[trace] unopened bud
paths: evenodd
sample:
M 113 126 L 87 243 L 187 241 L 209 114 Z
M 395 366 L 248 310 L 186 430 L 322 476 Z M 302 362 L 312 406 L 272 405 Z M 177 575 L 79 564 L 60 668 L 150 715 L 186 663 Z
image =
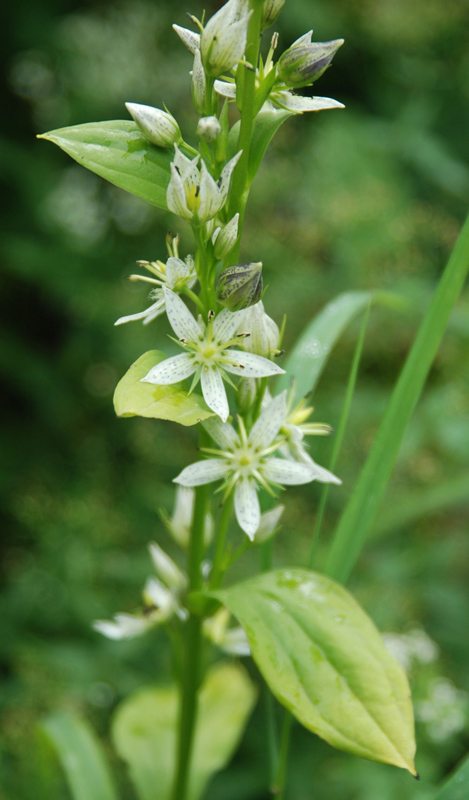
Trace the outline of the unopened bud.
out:
M 160 109 L 145 105 L 130 103 L 125 103 L 126 107 L 132 117 L 147 140 L 156 145 L 163 148 L 168 148 L 182 141 L 181 133 L 177 122 L 171 114 Z
M 248 21 L 250 16 L 249 6 L 246 0 L 230 0 L 209 20 L 202 33 L 200 43 L 200 48 L 205 71 L 212 77 L 217 77 L 230 70 L 243 58 L 246 46 Z
M 280 505 L 261 515 L 259 526 L 255 534 L 254 540 L 255 544 L 262 544 L 269 540 L 279 527 L 280 519 L 284 510 L 284 505 Z
M 201 114 L 205 113 L 206 93 L 206 77 L 201 58 L 200 51 L 196 50 L 194 57 L 194 63 L 192 73 L 192 97 L 195 108 Z
M 280 336 L 279 329 L 275 321 L 266 314 L 261 300 L 246 311 L 242 323 L 242 327 L 243 331 L 249 332 L 250 336 L 243 340 L 243 349 L 266 358 L 270 358 L 278 352 L 279 340 Z
M 257 262 L 248 264 L 229 267 L 221 273 L 216 289 L 217 299 L 230 310 L 233 311 L 244 309 L 257 303 L 261 297 L 262 291 L 262 262 Z
M 263 3 L 262 14 L 262 21 L 261 25 L 262 29 L 264 29 L 274 24 L 278 17 L 286 1 L 287 0 L 267 0 Z
M 210 143 L 215 141 L 221 133 L 221 126 L 216 116 L 209 116 L 207 117 L 202 117 L 199 121 L 196 130 L 198 137 Z
M 212 238 L 212 242 L 214 246 L 214 251 L 215 257 L 219 260 L 221 260 L 229 254 L 235 245 L 238 235 L 238 230 L 239 212 L 223 227 L 218 227 L 214 232 Z
M 246 413 L 251 408 L 255 401 L 257 393 L 256 380 L 253 378 L 243 378 L 239 380 L 237 396 L 237 404 L 241 413 Z
M 288 50 L 283 53 L 278 62 L 278 78 L 291 88 L 298 88 L 310 85 L 321 76 L 330 65 L 336 52 L 342 45 L 344 40 L 340 39 L 326 42 L 309 43 L 305 41 L 303 36 L 299 42 L 292 45 Z

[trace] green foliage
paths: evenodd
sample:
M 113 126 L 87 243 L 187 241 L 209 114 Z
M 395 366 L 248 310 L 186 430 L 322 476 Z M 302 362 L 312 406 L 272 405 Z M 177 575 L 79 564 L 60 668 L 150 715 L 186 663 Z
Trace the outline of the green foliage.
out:
M 118 800 L 111 771 L 108 765 L 100 743 L 92 727 L 84 720 L 74 713 L 62 711 L 54 713 L 45 719 L 41 726 L 50 740 L 64 769 L 73 800 Z
M 405 365 L 395 388 L 379 432 L 353 494 L 339 524 L 330 553 L 327 568 L 328 573 L 342 581 L 347 579 L 356 560 L 376 514 L 386 488 L 407 425 L 416 405 L 445 330 L 453 307 L 460 293 L 469 270 L 469 216 L 434 295 L 432 303 L 425 316 Z
M 128 766 L 132 780 L 141 800 L 169 800 L 174 773 L 174 760 L 178 714 L 178 688 L 173 686 L 162 688 L 148 688 L 139 690 L 124 701 L 117 710 L 113 724 L 113 737 L 116 749 Z M 209 673 L 199 693 L 199 721 L 195 738 L 190 800 L 199 800 L 211 776 L 225 766 L 232 756 L 237 746 L 256 699 L 255 689 L 243 668 L 234 664 L 218 664 Z
M 369 618 L 346 590 L 326 577 L 306 570 L 286 569 L 269 573 L 213 594 L 240 620 L 248 637 L 254 659 L 275 696 L 306 727 L 337 748 L 369 759 L 399 766 L 415 774 L 414 762 L 415 745 L 412 706 L 409 687 L 404 671 L 386 649 L 377 630 Z
M 463 762 L 455 771 L 441 789 L 436 793 L 434 800 L 464 800 L 467 798 L 469 790 L 469 758 L 466 757 Z
M 213 415 L 212 411 L 207 407 L 202 397 L 194 392 L 189 395 L 179 384 L 175 384 L 160 386 L 141 382 L 142 378 L 147 375 L 150 369 L 166 358 L 165 354 L 158 351 L 149 351 L 138 358 L 119 382 L 114 392 L 114 408 L 118 417 L 128 417 L 137 416 L 169 420 L 185 426 L 190 426 Z
M 39 137 L 55 143 L 76 161 L 88 169 L 119 187 L 154 205 L 166 210 L 166 191 L 170 176 L 170 165 L 173 153 L 172 149 L 164 149 L 148 143 L 134 121 L 117 121 L 91 123 L 60 129 L 43 134 Z
M 364 292 L 349 292 L 339 296 L 327 305 L 307 326 L 300 336 L 289 354 L 285 367 L 286 373 L 278 379 L 277 387 L 278 391 L 287 389 L 293 377 L 295 381 L 295 399 L 297 403 L 308 394 L 313 392 L 330 356 L 331 351 L 344 332 L 354 319 L 367 308 L 370 303 L 388 301 L 388 296 Z
M 280 127 L 289 117 L 293 116 L 291 111 L 279 111 L 265 110 L 255 118 L 251 143 L 249 170 L 249 177 L 252 182 L 260 166 L 270 142 Z M 236 152 L 237 145 L 240 127 L 240 123 L 238 122 L 231 128 L 228 139 L 228 152 L 232 157 Z

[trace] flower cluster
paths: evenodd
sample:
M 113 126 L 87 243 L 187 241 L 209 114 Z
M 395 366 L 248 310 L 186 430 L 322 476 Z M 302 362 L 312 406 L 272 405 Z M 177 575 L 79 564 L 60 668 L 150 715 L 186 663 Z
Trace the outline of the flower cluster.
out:
M 262 31 L 276 20 L 286 0 L 264 0 L 261 13 L 253 15 L 248 0 L 229 0 L 208 21 L 193 19 L 197 32 L 175 25 L 174 29 L 193 57 L 191 84 L 193 102 L 199 118 L 195 128 L 198 150 L 184 139 L 179 124 L 169 111 L 133 103 L 125 104 L 147 146 L 166 149 L 170 173 L 166 191 L 166 208 L 191 226 L 196 245 L 195 256 L 180 257 L 177 237 L 167 239 L 168 260 L 138 262 L 149 275 L 131 275 L 129 280 L 150 283 L 152 305 L 140 312 L 118 318 L 116 325 L 140 319 L 145 325 L 164 314 L 174 335 L 169 337 L 184 351 L 161 360 L 141 379 L 141 383 L 166 387 L 177 383 L 187 402 L 199 382 L 206 406 L 204 420 L 202 459 L 185 467 L 174 480 L 178 487 L 173 515 L 160 514 L 176 544 L 191 554 L 191 539 L 195 530 L 206 551 L 217 536 L 213 566 L 208 560 L 197 566 L 205 585 L 216 586 L 234 552 L 221 552 L 233 504 L 238 525 L 246 535 L 238 551 L 266 542 L 277 531 L 283 506 L 278 505 L 262 514 L 259 489 L 274 497 L 281 487 L 319 482 L 341 484 L 337 476 L 315 462 L 306 447 L 306 436 L 330 434 L 329 425 L 308 422 L 312 409 L 303 401 L 293 407 L 293 390 L 272 395 L 267 385 L 268 379 L 285 373 L 278 363 L 283 332 L 264 309 L 262 265 L 256 254 L 238 264 L 244 212 L 254 169 L 248 143 L 229 124 L 228 104 L 235 101 L 242 116 L 245 76 L 250 73 L 251 96 L 248 105 L 254 131 L 258 115 L 287 111 L 292 114 L 342 107 L 339 102 L 326 97 L 302 97 L 294 91 L 313 84 L 329 66 L 342 41 L 312 42 L 312 30 L 298 39 L 275 61 L 278 35 L 274 33 L 267 56 L 250 65 L 246 60 L 247 37 L 252 35 L 251 22 Z M 149 545 L 156 575 L 145 583 L 142 610 L 134 614 L 117 614 L 113 620 L 97 620 L 94 628 L 115 640 L 137 635 L 153 627 L 186 619 L 191 580 L 157 544 Z M 204 621 L 204 633 L 217 645 L 238 656 L 250 653 L 242 628 L 231 625 L 229 611 L 223 609 Z M 196 487 L 219 482 L 223 508 L 219 523 L 209 510 L 201 519 L 201 506 L 195 506 Z M 207 494 L 198 492 L 198 503 Z M 219 98 L 225 98 L 219 111 Z

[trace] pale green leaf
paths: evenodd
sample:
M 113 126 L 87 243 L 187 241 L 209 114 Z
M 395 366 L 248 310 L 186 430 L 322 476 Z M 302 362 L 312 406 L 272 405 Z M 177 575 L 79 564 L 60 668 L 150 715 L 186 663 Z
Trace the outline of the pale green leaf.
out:
M 367 308 L 369 304 L 379 302 L 383 303 L 395 302 L 395 298 L 388 294 L 356 291 L 341 294 L 325 307 L 306 327 L 289 354 L 284 366 L 285 374 L 279 377 L 276 386 L 278 392 L 288 389 L 293 378 L 295 382 L 295 401 L 299 402 L 303 397 L 314 390 L 330 356 L 331 351 L 345 330 L 355 318 Z
M 117 120 L 85 124 L 55 130 L 39 136 L 56 144 L 80 164 L 119 187 L 135 195 L 160 208 L 167 209 L 166 192 L 170 177 L 170 164 L 174 154 L 173 150 L 160 148 L 152 144 L 145 139 L 134 122 Z
M 251 183 L 259 168 L 268 146 L 273 137 L 284 121 L 291 117 L 292 113 L 288 111 L 280 111 L 267 110 L 259 113 L 255 118 L 250 150 L 249 169 L 249 180 Z M 237 152 L 240 127 L 239 120 L 232 128 L 229 135 L 228 144 L 228 152 L 230 158 Z
M 266 574 L 211 594 L 227 606 L 238 619 L 247 634 L 254 659 L 274 695 L 302 724 L 335 747 L 362 757 L 404 768 L 415 774 L 413 759 L 415 751 L 413 716 L 409 687 L 404 671 L 385 647 L 379 633 L 370 619 L 346 590 L 326 576 L 300 569 L 286 569 Z
M 141 382 L 141 379 L 147 375 L 151 368 L 166 358 L 165 354 L 159 351 L 148 351 L 135 362 L 117 385 L 114 394 L 114 406 L 117 417 L 139 416 L 173 421 L 185 426 L 190 426 L 213 415 L 201 396 L 195 393 L 189 394 L 182 387 L 180 383 L 161 386 Z
M 101 746 L 93 730 L 86 721 L 72 713 L 63 711 L 52 714 L 45 719 L 41 726 L 50 740 L 57 754 L 65 772 L 72 796 L 76 800 L 117 800 L 117 794 L 113 782 L 112 776 Z
M 328 558 L 327 573 L 342 582 L 346 581 L 359 555 L 365 540 L 374 522 L 389 481 L 408 424 L 419 398 L 442 338 L 451 313 L 469 271 L 469 221 L 468 217 L 434 295 L 432 302 L 423 319 L 412 347 L 395 387 L 384 417 L 362 472 L 337 527 Z
M 433 800 L 466 800 L 469 796 L 469 757 L 466 757 L 461 764 L 437 792 Z
M 178 691 L 176 687 L 146 688 L 138 691 L 118 707 L 113 723 L 113 739 L 118 753 L 128 765 L 131 778 L 138 792 L 140 800 L 170 800 L 176 748 L 176 733 L 178 721 Z M 192 774 L 190 781 L 189 800 L 199 800 L 210 778 L 228 763 L 237 746 L 256 699 L 256 692 L 244 669 L 234 664 L 218 665 L 210 671 L 200 692 L 198 719 L 195 737 Z

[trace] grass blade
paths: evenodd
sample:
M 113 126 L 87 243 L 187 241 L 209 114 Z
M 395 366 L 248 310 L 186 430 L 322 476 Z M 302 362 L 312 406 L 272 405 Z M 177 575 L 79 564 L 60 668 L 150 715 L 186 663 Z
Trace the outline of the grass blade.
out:
M 86 721 L 76 715 L 69 712 L 57 712 L 47 717 L 42 724 L 42 728 L 50 740 L 58 756 L 66 775 L 69 787 L 74 800 L 118 800 L 109 767 L 107 763 L 101 746 L 93 730 Z
M 432 363 L 437 351 L 454 305 L 462 288 L 469 269 L 469 221 L 468 217 L 435 293 L 431 304 L 424 318 L 393 393 L 383 420 L 357 484 L 339 522 L 327 561 L 326 573 L 344 583 L 348 578 L 376 516 L 377 511 L 383 497 L 408 423 L 419 398 Z

